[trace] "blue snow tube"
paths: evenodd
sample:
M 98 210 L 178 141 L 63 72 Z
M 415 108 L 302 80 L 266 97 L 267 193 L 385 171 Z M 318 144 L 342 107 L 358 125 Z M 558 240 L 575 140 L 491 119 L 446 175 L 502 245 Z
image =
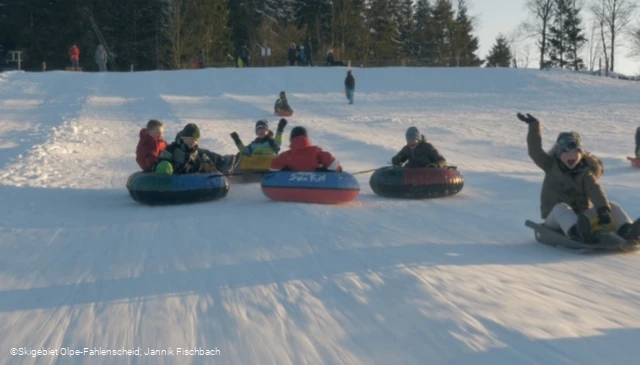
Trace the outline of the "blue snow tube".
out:
M 214 173 L 205 173 L 172 175 L 160 174 L 149 172 L 136 172 L 129 177 L 126 185 L 131 197 L 138 202 L 153 205 L 200 202 L 217 200 L 225 197 L 229 190 L 229 184 L 227 177 L 218 172 Z
M 345 172 L 303 172 L 281 171 L 266 174 L 262 179 L 261 186 L 263 193 L 269 198 L 273 200 L 280 201 L 301 202 L 323 204 L 335 204 L 346 203 L 355 200 L 359 194 L 360 188 L 358 181 L 350 174 Z

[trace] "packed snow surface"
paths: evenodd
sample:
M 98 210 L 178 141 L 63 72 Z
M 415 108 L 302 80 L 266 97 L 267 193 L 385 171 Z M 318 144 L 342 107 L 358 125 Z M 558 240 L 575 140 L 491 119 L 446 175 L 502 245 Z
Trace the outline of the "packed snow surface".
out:
M 525 142 L 527 126 L 515 118 L 516 111 L 531 112 L 543 122 L 544 149 L 549 149 L 560 131 L 575 130 L 582 134 L 585 146 L 605 162 L 602 182 L 611 201 L 620 203 L 633 219 L 640 215 L 639 170 L 632 169 L 625 157 L 633 153 L 635 128 L 640 124 L 640 83 L 566 72 L 508 69 L 353 69 L 357 84 L 355 105 L 347 105 L 343 84 L 346 68 L 215 69 L 187 71 L 96 74 L 60 72 L 0 73 L 0 364 L 254 364 L 632 364 L 640 360 L 640 254 L 578 255 L 535 243 L 533 232 L 523 225 L 526 219 L 540 220 L 539 195 L 543 174 L 528 158 Z M 298 124 L 307 127 L 312 141 L 337 156 L 346 171 L 355 172 L 384 166 L 403 145 L 405 129 L 414 124 L 465 177 L 465 188 L 458 195 L 444 199 L 408 201 L 375 197 L 368 184 L 369 174 L 356 174 L 362 189 L 356 203 L 338 206 L 272 202 L 263 196 L 258 185 L 233 185 L 227 197 L 217 202 L 153 208 L 133 202 L 124 186 L 128 176 L 138 170 L 134 155 L 139 131 L 151 117 L 165 121 L 168 141 L 188 122 L 200 125 L 202 146 L 222 154 L 237 153 L 229 134 L 236 130 L 245 142 L 252 140 L 255 120 L 268 118 L 274 130 L 279 119 L 270 113 L 280 90 L 285 90 L 295 112 L 285 132 Z M 84 349 L 139 350 L 141 355 L 70 354 Z M 212 350 L 215 355 L 180 354 L 178 348 Z M 145 355 L 149 350 L 170 349 L 174 354 Z M 59 356 L 32 353 L 42 349 L 59 352 Z

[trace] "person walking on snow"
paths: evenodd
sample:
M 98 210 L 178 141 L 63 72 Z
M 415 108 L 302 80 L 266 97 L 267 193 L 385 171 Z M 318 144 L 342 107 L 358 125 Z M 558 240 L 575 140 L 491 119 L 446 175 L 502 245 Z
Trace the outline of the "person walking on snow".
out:
M 352 70 L 348 70 L 347 75 L 344 82 L 346 96 L 349 101 L 349 104 L 353 104 L 354 100 L 355 84 L 355 79 L 352 74 Z
M 75 43 L 70 47 L 69 51 L 69 55 L 71 63 L 71 67 L 75 69 L 79 69 L 79 61 L 80 51 L 76 44 Z
M 95 60 L 99 68 L 100 73 L 101 72 L 106 72 L 107 70 L 107 65 L 106 67 L 107 59 L 107 53 L 102 44 L 99 44 L 97 48 L 95 55 Z
M 640 238 L 640 219 L 633 222 L 617 204 L 609 201 L 598 181 L 604 171 L 601 161 L 584 149 L 580 135 L 576 132 L 563 132 L 558 135 L 555 145 L 548 153 L 542 149 L 541 126 L 539 121 L 530 114 L 525 115 L 517 113 L 518 119 L 528 124 L 527 144 L 529 156 L 538 167 L 544 171 L 545 175 L 542 187 L 540 201 L 541 218 L 544 219 L 544 225 L 553 229 L 561 229 L 567 236 L 585 243 L 597 242 L 591 220 L 597 221 L 597 225 L 610 229 L 626 240 Z

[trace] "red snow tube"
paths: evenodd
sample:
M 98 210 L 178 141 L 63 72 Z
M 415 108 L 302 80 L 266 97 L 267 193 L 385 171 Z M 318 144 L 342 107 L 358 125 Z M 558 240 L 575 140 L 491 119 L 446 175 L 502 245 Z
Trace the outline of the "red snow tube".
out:
M 640 168 L 640 159 L 631 157 L 627 157 L 628 160 L 631 161 L 631 164 L 633 167 Z
M 344 172 L 300 172 L 283 171 L 266 174 L 263 178 L 261 185 L 264 195 L 273 200 L 280 201 L 326 204 L 337 204 L 350 202 L 356 199 L 359 194 L 360 188 L 358 182 L 351 174 Z
M 401 168 L 391 167 L 379 169 L 371 176 L 370 185 L 375 194 L 387 197 L 415 199 L 437 198 L 456 194 L 461 191 L 464 185 L 464 179 L 455 166 L 450 166 L 443 168 Z
M 288 110 L 290 111 L 285 111 L 275 112 L 275 115 L 283 117 L 289 117 L 293 115 L 293 110 Z

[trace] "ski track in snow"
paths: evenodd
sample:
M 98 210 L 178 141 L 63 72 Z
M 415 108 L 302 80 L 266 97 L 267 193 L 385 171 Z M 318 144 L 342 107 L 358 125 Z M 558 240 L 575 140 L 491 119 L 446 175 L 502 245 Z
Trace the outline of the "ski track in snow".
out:
M 347 105 L 342 86 L 345 68 L 248 69 L 96 74 L 55 72 L 0 74 L 0 250 L 0 364 L 14 364 L 631 364 L 640 357 L 640 299 L 638 254 L 576 255 L 537 244 L 523 221 L 539 218 L 539 193 L 543 175 L 526 155 L 526 125 L 515 118 L 516 111 L 531 112 L 543 121 L 543 148 L 549 149 L 559 131 L 578 130 L 587 147 L 605 162 L 604 187 L 610 199 L 621 204 L 632 217 L 640 216 L 640 197 L 630 192 L 637 187 L 637 173 L 625 159 L 633 150 L 640 92 L 636 83 L 564 72 L 506 69 L 356 69 L 356 104 Z M 184 124 L 192 122 L 201 126 L 201 146 L 222 154 L 237 153 L 229 134 L 236 130 L 246 144 L 252 140 L 255 120 L 267 118 L 274 131 L 279 120 L 270 113 L 279 91 L 285 89 L 296 112 L 287 125 L 283 150 L 292 127 L 306 125 L 312 141 L 333 153 L 350 173 L 382 166 L 403 146 L 405 129 L 414 124 L 465 177 L 464 191 L 453 197 L 422 202 L 375 197 L 368 184 L 369 174 L 356 175 L 362 187 L 358 201 L 340 207 L 269 202 L 257 185 L 233 185 L 227 198 L 213 203 L 151 208 L 132 202 L 125 188 L 126 178 L 138 169 L 134 155 L 139 131 L 151 117 L 165 121 L 165 138 L 170 142 Z M 220 356 L 10 356 L 12 347 L 41 348 L 198 348 L 220 349 Z M 282 79 L 294 80 L 284 89 Z

